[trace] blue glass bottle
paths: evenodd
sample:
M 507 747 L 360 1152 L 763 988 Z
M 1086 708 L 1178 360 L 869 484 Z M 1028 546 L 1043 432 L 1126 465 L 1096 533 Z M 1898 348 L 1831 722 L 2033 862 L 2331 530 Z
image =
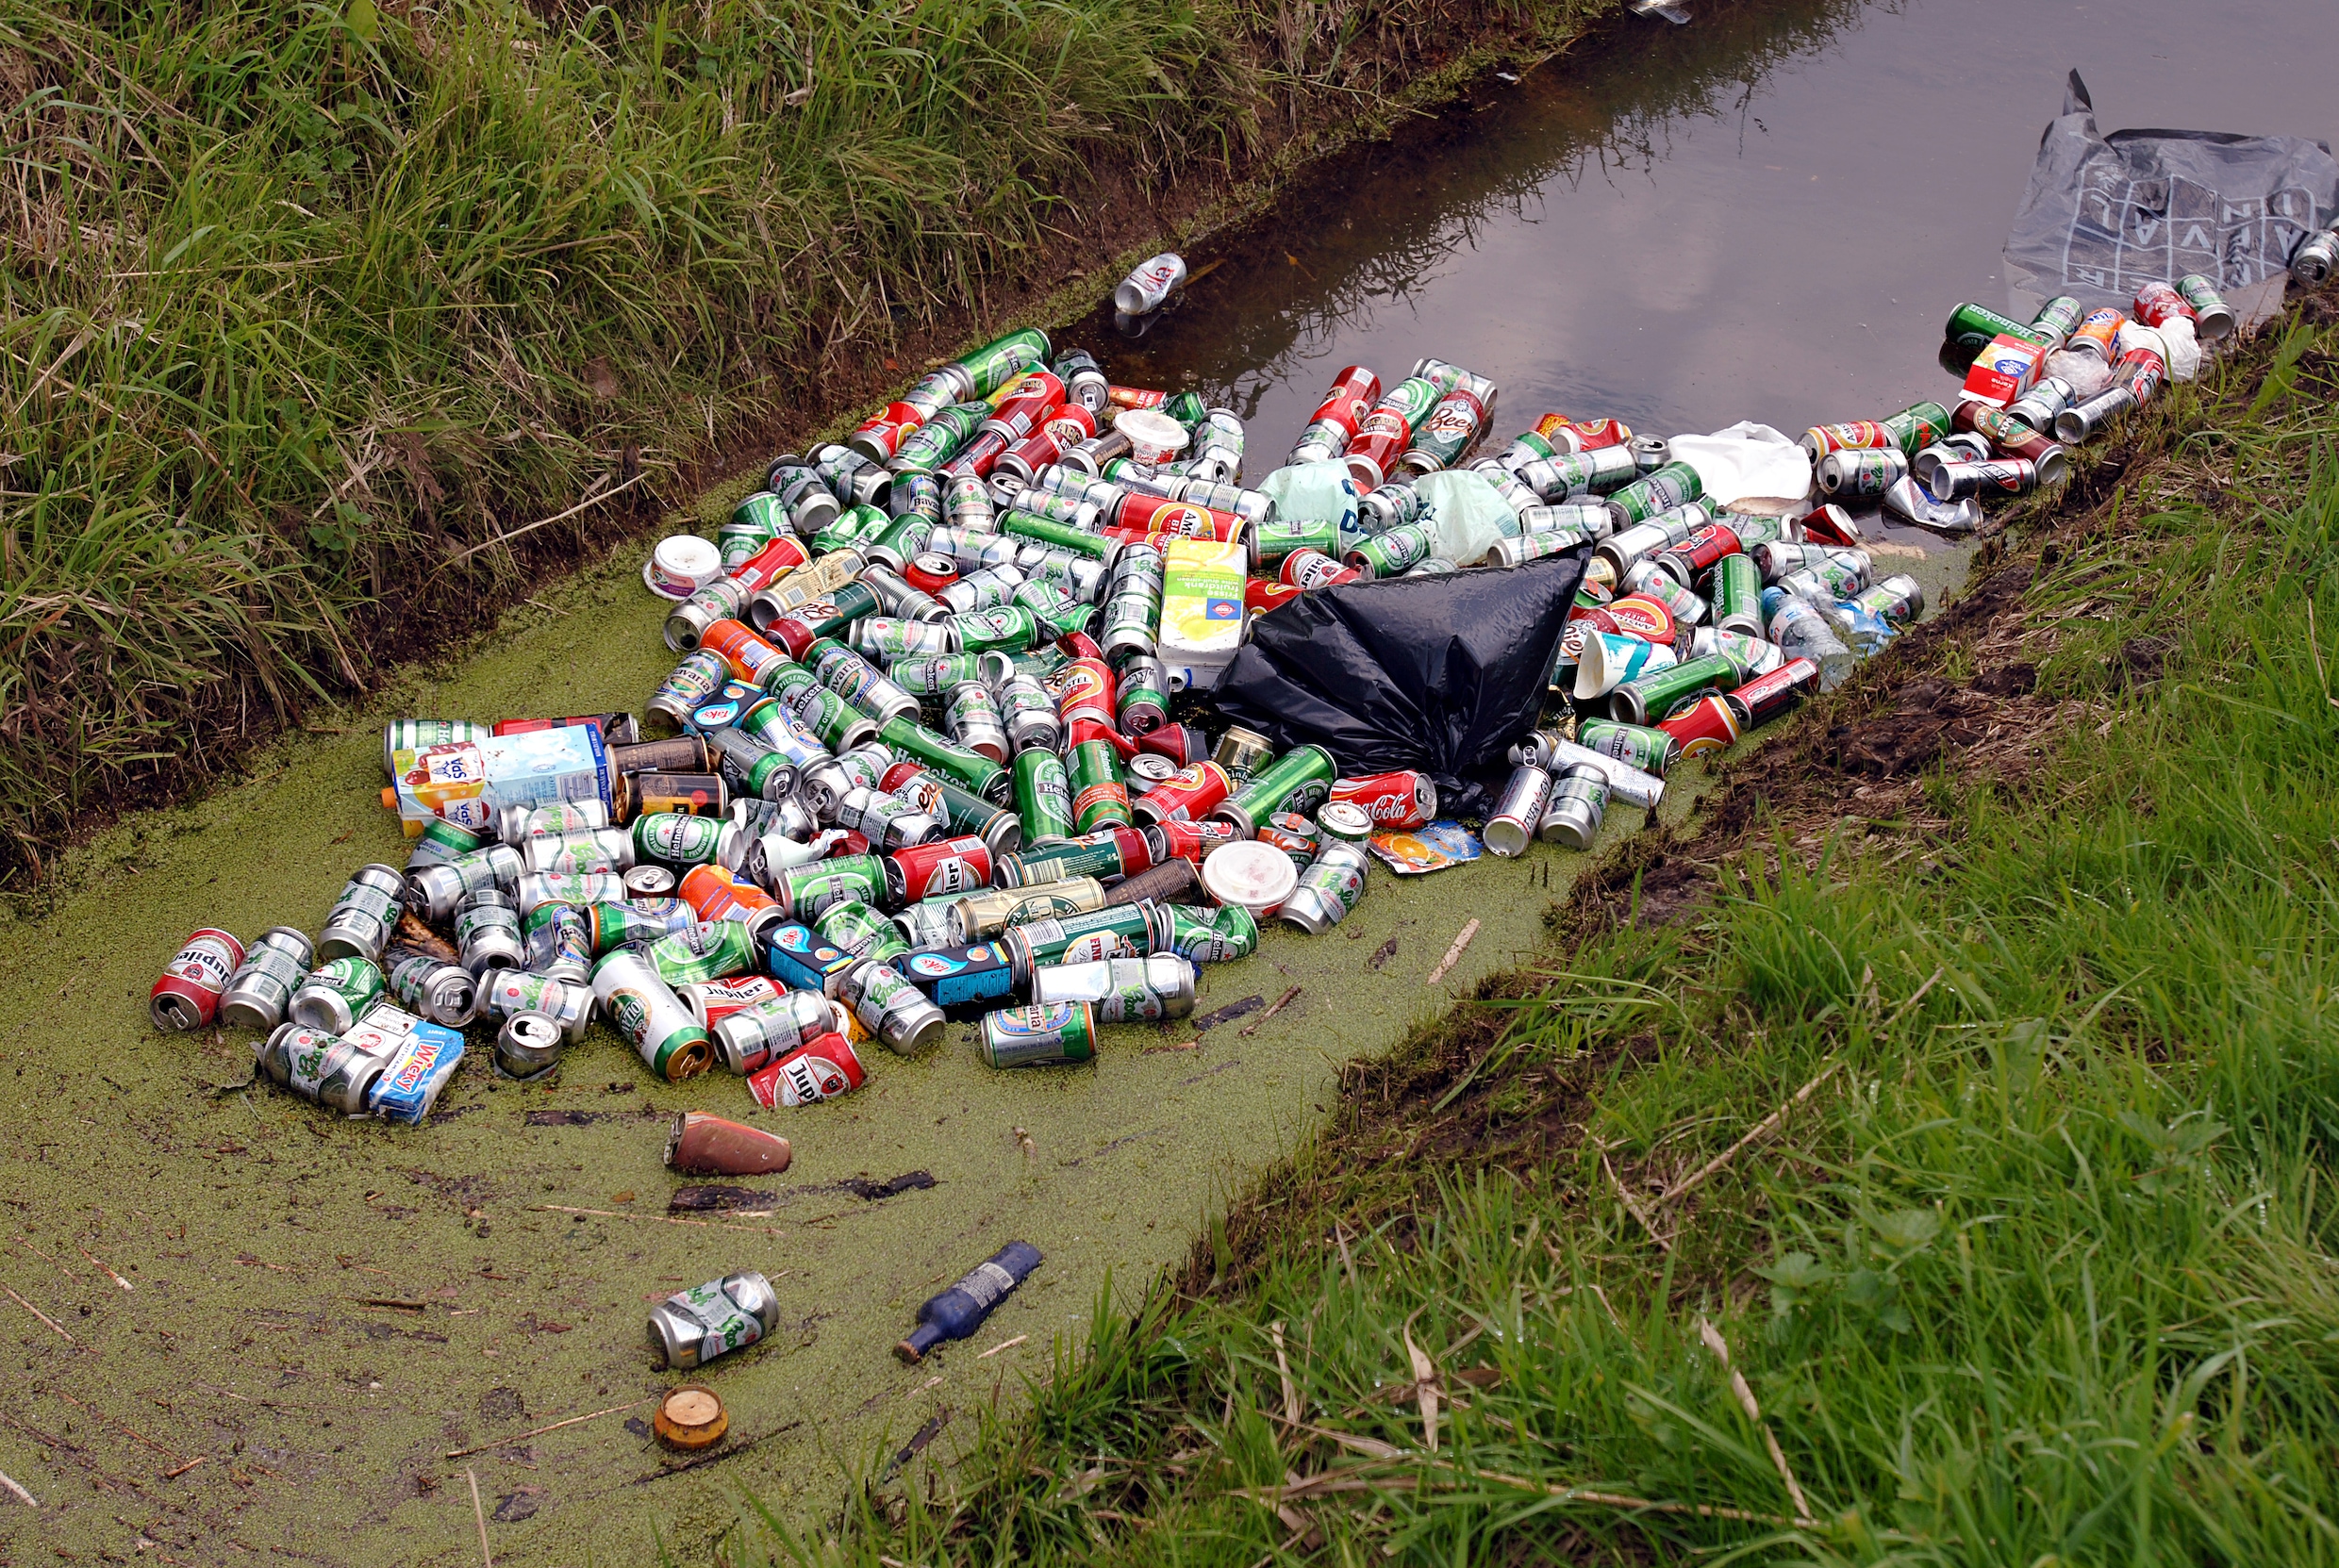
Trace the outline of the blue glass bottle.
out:
M 1040 1264 L 1043 1256 L 1028 1243 L 1012 1242 L 945 1291 L 928 1299 L 919 1311 L 919 1325 L 895 1351 L 905 1362 L 918 1363 L 928 1349 L 944 1340 L 965 1339 L 974 1333 L 999 1303 Z

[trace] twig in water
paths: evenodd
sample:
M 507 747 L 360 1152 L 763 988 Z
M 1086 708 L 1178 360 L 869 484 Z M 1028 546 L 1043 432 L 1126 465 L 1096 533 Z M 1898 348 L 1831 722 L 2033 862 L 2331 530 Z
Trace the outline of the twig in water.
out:
M 73 1335 L 9 1287 L 0 1284 L 0 1289 L 4 1291 L 22 1307 L 70 1343 L 78 1344 Z
M 1672 1249 L 1670 1242 L 1657 1230 L 1651 1217 L 1638 1204 L 1615 1172 L 1604 1148 L 1601 1155 L 1601 1165 L 1625 1208 L 1641 1226 L 1663 1251 L 1669 1253 Z
M 0 1488 L 23 1502 L 26 1506 L 37 1510 L 40 1506 L 30 1493 L 20 1484 L 4 1473 L 0 1473 Z
M 175 1478 L 185 1474 L 205 1461 L 207 1456 L 199 1455 L 175 1468 L 162 1473 L 162 1478 Z
M 1028 1334 L 1021 1334 L 1004 1342 L 979 1354 L 977 1359 L 987 1359 L 1027 1342 Z
M 1684 1180 L 1671 1187 L 1658 1198 L 1661 1204 L 1669 1204 L 1693 1190 L 1725 1166 L 1746 1147 L 1777 1130 L 1793 1107 L 1805 1101 L 1842 1064 L 1838 1058 L 1731 1147 Z
M 483 1557 L 484 1568 L 493 1568 L 491 1553 L 489 1546 L 488 1535 L 485 1529 L 485 1518 L 475 1475 L 468 1466 L 466 1471 Z
M 103 1271 L 124 1292 L 134 1292 L 133 1284 L 114 1271 L 75 1240 L 74 1244 L 82 1254 Z
M 1480 930 L 1481 921 L 1473 916 L 1461 931 L 1441 960 L 1430 974 L 1426 984 L 1436 985 L 1460 959 Z
M 470 1457 L 477 1453 L 508 1446 L 535 1436 L 594 1419 L 600 1416 L 633 1408 L 651 1400 L 639 1399 L 628 1403 L 571 1417 L 525 1431 L 507 1439 L 447 1452 L 444 1457 L 449 1460 Z
M 1300 994 L 1302 987 L 1294 984 L 1276 1001 L 1260 1014 L 1258 1018 L 1240 1032 L 1242 1037 L 1247 1038 L 1253 1034 L 1260 1025 L 1272 1017 Z

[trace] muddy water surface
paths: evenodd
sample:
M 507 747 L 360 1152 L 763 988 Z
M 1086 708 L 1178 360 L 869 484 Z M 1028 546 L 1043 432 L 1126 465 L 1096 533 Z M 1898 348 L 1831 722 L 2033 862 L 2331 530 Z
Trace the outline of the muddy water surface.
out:
M 75 859 L 75 892 L 0 942 L 0 1279 L 8 1371 L 0 1381 L 0 1468 L 41 1499 L 40 1512 L 0 1502 L 0 1556 L 158 1552 L 176 1561 L 474 1562 L 473 1478 L 498 1562 L 648 1561 L 655 1532 L 693 1561 L 753 1494 L 802 1518 L 832 1508 L 847 1470 L 929 1433 L 935 1457 L 1082 1332 L 1109 1280 L 1123 1299 L 1184 1252 L 1210 1204 L 1314 1122 L 1345 1059 L 1386 1048 L 1482 977 L 1534 954 L 1546 908 L 1584 862 L 1549 850 L 1405 884 L 1379 872 L 1363 908 L 1332 937 L 1272 934 L 1257 958 L 1204 976 L 1202 1011 L 1260 1005 L 1210 1031 L 1116 1031 L 1095 1068 L 1002 1076 L 977 1066 L 964 1029 L 921 1061 L 875 1060 L 869 1087 L 841 1103 L 776 1118 L 798 1156 L 756 1216 L 674 1223 L 659 1153 L 675 1108 L 749 1111 L 736 1080 L 660 1086 L 605 1032 L 574 1048 L 550 1089 L 503 1084 L 473 1060 L 424 1129 L 340 1122 L 247 1081 L 246 1041 L 150 1033 L 141 1002 L 157 967 L 191 926 L 316 925 L 350 867 L 405 851 L 371 800 L 381 780 L 373 726 L 393 711 L 493 715 L 636 706 L 669 664 L 629 557 L 544 592 L 475 653 L 405 678 L 375 710 L 331 718 L 206 802 L 125 822 Z M 1390 376 L 1425 353 L 1461 360 L 1501 382 L 1504 432 L 1549 406 L 1669 431 L 1871 416 L 1949 388 L 1931 356 L 1949 304 L 1993 296 L 1996 248 L 2067 61 L 2087 69 L 2105 120 L 2312 132 L 2330 49 L 2325 6 L 2230 4 L 2204 39 L 2191 10 L 2157 7 L 2158 32 L 2112 8 L 1929 0 L 1897 8 L 1778 4 L 1700 8 L 1690 28 L 1629 22 L 1600 45 L 1480 92 L 1468 110 L 1317 175 L 1292 213 L 1226 247 L 1224 263 L 1139 343 L 1076 329 L 1120 380 L 1204 387 L 1252 418 L 1255 473 L 1287 444 L 1333 369 L 1361 359 Z M 662 1375 L 641 1347 L 647 1306 L 672 1290 L 745 1266 L 771 1276 L 784 1306 L 778 1332 L 705 1373 L 730 1407 L 734 1440 L 708 1461 L 682 1469 L 640 1430 Z M 1012 1236 L 1038 1244 L 1050 1261 L 974 1342 L 906 1369 L 887 1354 L 921 1299 Z M 920 1172 L 936 1182 L 872 1200 L 847 1183 Z M 1433 986 L 1454 935 L 1475 919 L 1476 939 Z M 1959 567 L 1939 550 L 1918 565 L 1938 588 Z

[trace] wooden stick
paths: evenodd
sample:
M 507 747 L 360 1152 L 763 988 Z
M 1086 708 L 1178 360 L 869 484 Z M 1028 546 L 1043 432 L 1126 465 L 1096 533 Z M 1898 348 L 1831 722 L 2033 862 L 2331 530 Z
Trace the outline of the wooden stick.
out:
M 162 1478 L 175 1478 L 185 1474 L 205 1461 L 207 1456 L 199 1455 L 175 1468 L 162 1473 Z
M 627 1403 L 564 1419 L 520 1433 L 506 1439 L 448 1452 L 443 1456 L 450 1461 L 509 1445 L 544 1433 L 650 1402 L 652 1399 L 638 1399 Z
M 1660 1204 L 1669 1204 L 1693 1190 L 1728 1164 L 1743 1149 L 1775 1131 L 1794 1107 L 1803 1102 L 1843 1065 L 1838 1058 L 1735 1143 L 1688 1178 L 1669 1188 L 1658 1200 Z
M 1275 1002 L 1263 1011 L 1255 1020 L 1240 1032 L 1242 1037 L 1247 1038 L 1252 1035 L 1261 1024 L 1272 1017 L 1300 994 L 1302 987 L 1294 984 Z
M 1663 1251 L 1669 1253 L 1672 1249 L 1670 1244 L 1656 1229 L 1651 1219 L 1639 1206 L 1615 1172 L 1604 1148 L 1601 1155 L 1602 1167 L 1625 1208 L 1643 1228 Z
M 124 1292 L 134 1292 L 132 1283 L 114 1271 L 75 1240 L 73 1245 L 102 1270 Z
M 631 487 L 649 475 L 646 470 L 636 474 L 633 478 L 590 496 L 569 509 L 491 538 L 448 558 L 443 565 L 452 566 L 495 545 L 503 544 L 535 530 L 575 515 Z
M 1282 1391 L 1285 1419 L 1290 1424 L 1297 1425 L 1302 1421 L 1304 1411 L 1287 1362 L 1283 1321 L 1275 1320 L 1269 1328 Z
M 977 1359 L 986 1359 L 1025 1343 L 1029 1339 L 1029 1334 L 1022 1334 L 1004 1342 L 979 1354 Z
M 30 1493 L 20 1484 L 4 1473 L 0 1473 L 0 1487 L 30 1508 L 38 1510 L 40 1506 Z
M 475 1475 L 468 1466 L 466 1472 L 484 1560 L 485 1568 L 493 1568 L 492 1559 L 485 1527 L 485 1518 Z
M 73 1335 L 9 1287 L 0 1284 L 0 1289 L 4 1291 L 22 1307 L 70 1343 L 78 1344 Z
M 1460 959 L 1480 930 L 1481 921 L 1473 916 L 1461 931 L 1444 956 L 1429 976 L 1426 984 L 1436 985 Z

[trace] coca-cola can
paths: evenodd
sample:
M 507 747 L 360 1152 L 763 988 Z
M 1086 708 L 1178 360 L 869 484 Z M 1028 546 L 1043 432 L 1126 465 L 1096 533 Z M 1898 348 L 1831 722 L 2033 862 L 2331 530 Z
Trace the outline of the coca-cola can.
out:
M 1357 805 L 1371 817 L 1375 831 L 1407 831 L 1429 822 L 1437 815 L 1437 792 L 1434 782 L 1426 774 L 1414 770 L 1397 770 L 1373 775 L 1335 780 L 1330 786 L 1328 801 Z
M 150 992 L 150 1015 L 157 1028 L 167 1031 L 187 1031 L 209 1025 L 218 1015 L 221 999 L 232 978 L 244 964 L 246 950 L 239 939 L 224 931 L 204 927 L 191 933 L 162 972 Z

